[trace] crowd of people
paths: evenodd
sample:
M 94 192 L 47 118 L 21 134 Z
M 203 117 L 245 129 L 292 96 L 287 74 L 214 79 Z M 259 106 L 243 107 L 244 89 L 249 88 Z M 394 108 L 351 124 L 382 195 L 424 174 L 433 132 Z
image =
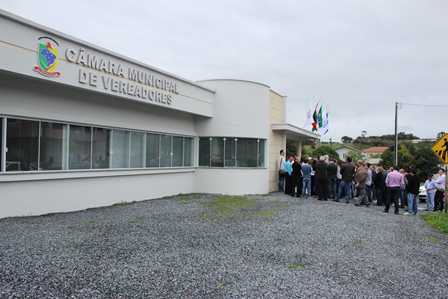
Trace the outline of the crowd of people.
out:
M 314 196 L 323 201 L 331 200 L 348 203 L 352 202 L 357 206 L 364 206 L 368 207 L 372 204 L 384 207 L 384 212 L 388 213 L 393 203 L 395 214 L 399 214 L 399 208 L 405 209 L 406 214 L 417 215 L 421 183 L 424 183 L 426 195 L 426 211 L 432 211 L 443 210 L 446 179 L 444 170 L 440 169 L 437 174 L 428 174 L 425 183 L 420 179 L 413 167 L 405 170 L 397 167 L 391 167 L 387 170 L 380 166 L 374 166 L 359 160 L 355 165 L 349 156 L 344 162 L 331 159 L 327 156 L 322 156 L 318 160 L 310 158 L 298 160 L 295 155 L 290 155 L 286 158 L 282 149 L 278 163 L 279 177 L 278 183 L 279 191 L 292 196 L 309 198 Z

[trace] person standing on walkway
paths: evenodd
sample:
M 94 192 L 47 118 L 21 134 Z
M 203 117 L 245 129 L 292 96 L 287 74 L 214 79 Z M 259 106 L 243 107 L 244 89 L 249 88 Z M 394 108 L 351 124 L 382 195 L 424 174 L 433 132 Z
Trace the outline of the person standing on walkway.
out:
M 317 195 L 317 187 L 315 174 L 316 166 L 317 162 L 316 159 L 312 159 L 310 162 L 312 169 L 313 170 L 311 174 L 311 194 L 312 196 Z
M 306 197 L 307 197 L 311 196 L 311 192 L 312 188 L 311 183 L 311 175 L 313 171 L 312 167 L 308 164 L 307 160 L 304 160 L 303 164 L 302 162 L 302 168 L 301 168 L 303 180 L 303 184 L 302 195 Z
M 407 182 L 406 187 L 407 198 L 408 214 L 415 215 L 416 215 L 418 211 L 417 200 L 419 192 L 420 182 L 413 168 L 410 168 L 406 177 Z
M 341 167 L 342 163 L 341 161 L 337 161 L 337 180 L 336 197 L 336 201 L 339 202 L 340 196 L 341 180 L 342 182 Z
M 301 166 L 295 155 L 294 158 L 292 162 L 292 184 L 293 188 L 291 196 L 295 196 L 299 197 L 300 192 L 301 194 L 301 189 L 299 192 L 299 177 L 301 177 Z
M 328 167 L 325 156 L 322 156 L 316 164 L 315 173 L 316 189 L 318 197 L 318 200 L 322 200 L 327 201 L 328 199 Z
M 290 195 L 293 193 L 293 187 L 292 176 L 293 168 L 292 170 L 293 161 L 293 157 L 291 156 L 289 156 L 287 161 L 285 163 L 285 168 L 286 172 L 285 179 L 285 194 Z
M 371 165 L 372 164 L 368 163 L 364 166 L 366 169 L 367 173 L 366 188 L 366 192 L 368 199 L 369 203 L 372 203 L 373 195 L 373 174 L 372 170 Z
M 278 191 L 280 192 L 284 192 L 285 190 L 285 183 L 286 171 L 286 167 L 285 163 L 286 163 L 284 155 L 284 150 L 280 150 L 280 155 L 279 159 L 277 163 L 278 167 Z
M 341 167 L 341 171 L 342 179 L 339 192 L 339 198 L 343 197 L 342 196 L 342 192 L 346 193 L 345 194 L 345 199 L 346 203 L 349 203 L 352 197 L 353 192 L 352 191 L 352 183 L 355 171 L 355 167 L 352 162 L 352 159 L 348 156 L 346 162 Z
M 357 168 L 355 176 L 356 187 L 357 193 L 358 194 L 355 201 L 355 205 L 358 206 L 364 205 L 368 207 L 369 207 L 370 203 L 366 192 L 366 185 L 368 177 L 368 170 L 362 161 L 357 162 Z
M 394 206 L 395 210 L 394 212 L 397 216 L 399 213 L 399 204 L 400 190 L 401 188 L 404 184 L 404 178 L 400 173 L 397 166 L 387 175 L 386 180 L 386 185 L 388 192 L 387 200 L 386 201 L 384 213 L 388 213 L 392 201 L 394 204 Z
M 433 211 L 435 206 L 435 202 L 434 202 L 436 190 L 437 190 L 435 182 L 433 179 L 433 175 L 431 174 L 429 174 L 424 184 L 427 196 L 426 202 L 427 206 L 427 211 Z
M 329 197 L 334 200 L 337 201 L 337 173 L 338 169 L 335 160 L 331 159 L 328 165 L 328 171 L 329 191 Z
M 381 166 L 377 168 L 376 172 L 377 172 L 374 178 L 375 197 L 377 202 L 377 206 L 381 206 L 385 204 L 386 198 L 385 199 L 386 193 L 386 187 L 385 183 L 386 177 L 386 173 L 383 168 Z
M 438 175 L 439 173 L 439 177 L 435 180 L 435 182 L 437 190 L 435 194 L 435 211 L 439 210 L 443 212 L 444 204 L 444 196 L 446 180 L 446 175 L 444 170 L 440 169 Z
M 400 195 L 399 200 L 400 198 L 400 208 L 407 208 L 407 204 L 406 187 L 406 173 L 404 169 L 402 167 L 399 171 L 399 172 L 403 177 L 404 178 L 402 186 L 400 188 Z

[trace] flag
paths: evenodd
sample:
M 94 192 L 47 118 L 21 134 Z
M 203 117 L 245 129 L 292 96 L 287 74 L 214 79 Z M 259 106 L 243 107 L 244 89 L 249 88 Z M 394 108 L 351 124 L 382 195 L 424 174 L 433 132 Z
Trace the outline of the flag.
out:
M 317 112 L 317 104 L 316 106 L 313 113 L 312 131 L 314 132 L 318 130 L 318 129 L 317 125 L 318 127 Z
M 329 117 L 328 112 L 327 110 L 323 119 L 322 126 L 320 129 L 320 134 L 322 135 L 326 135 L 324 134 L 328 133 L 329 129 Z
M 323 106 L 321 105 L 317 116 L 318 122 L 319 129 L 320 128 L 324 127 L 323 126 Z
M 305 124 L 304 123 L 304 128 L 307 128 L 312 125 L 312 121 L 311 120 L 312 116 L 311 109 L 309 109 L 307 113 Z

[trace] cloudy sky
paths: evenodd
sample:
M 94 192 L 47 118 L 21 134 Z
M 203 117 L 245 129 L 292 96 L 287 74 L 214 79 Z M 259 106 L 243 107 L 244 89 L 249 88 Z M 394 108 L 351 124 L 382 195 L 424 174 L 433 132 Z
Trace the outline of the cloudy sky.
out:
M 300 1 L 230 0 L 212 1 L 208 0 L 94 1 L 1 0 L 0 8 L 95 44 L 193 80 L 212 78 L 236 78 L 258 81 L 268 84 L 275 90 L 288 96 L 288 121 L 303 127 L 307 110 L 318 101 L 326 105 L 330 115 L 330 131 L 326 137 L 337 141 L 343 135 L 358 136 L 363 129 L 370 135 L 393 133 L 394 101 L 422 104 L 448 104 L 448 0 L 376 0 L 366 1 L 352 0 Z M 437 132 L 448 130 L 448 108 L 404 106 L 400 109 L 399 129 L 414 133 L 421 137 L 434 137 Z

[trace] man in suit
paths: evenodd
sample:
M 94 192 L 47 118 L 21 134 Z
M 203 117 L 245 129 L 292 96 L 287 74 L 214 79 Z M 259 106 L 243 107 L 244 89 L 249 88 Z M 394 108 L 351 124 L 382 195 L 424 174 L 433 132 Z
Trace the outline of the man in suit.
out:
M 315 171 L 316 189 L 318 197 L 318 200 L 322 200 L 327 201 L 328 199 L 328 167 L 325 156 L 322 156 L 316 164 Z

